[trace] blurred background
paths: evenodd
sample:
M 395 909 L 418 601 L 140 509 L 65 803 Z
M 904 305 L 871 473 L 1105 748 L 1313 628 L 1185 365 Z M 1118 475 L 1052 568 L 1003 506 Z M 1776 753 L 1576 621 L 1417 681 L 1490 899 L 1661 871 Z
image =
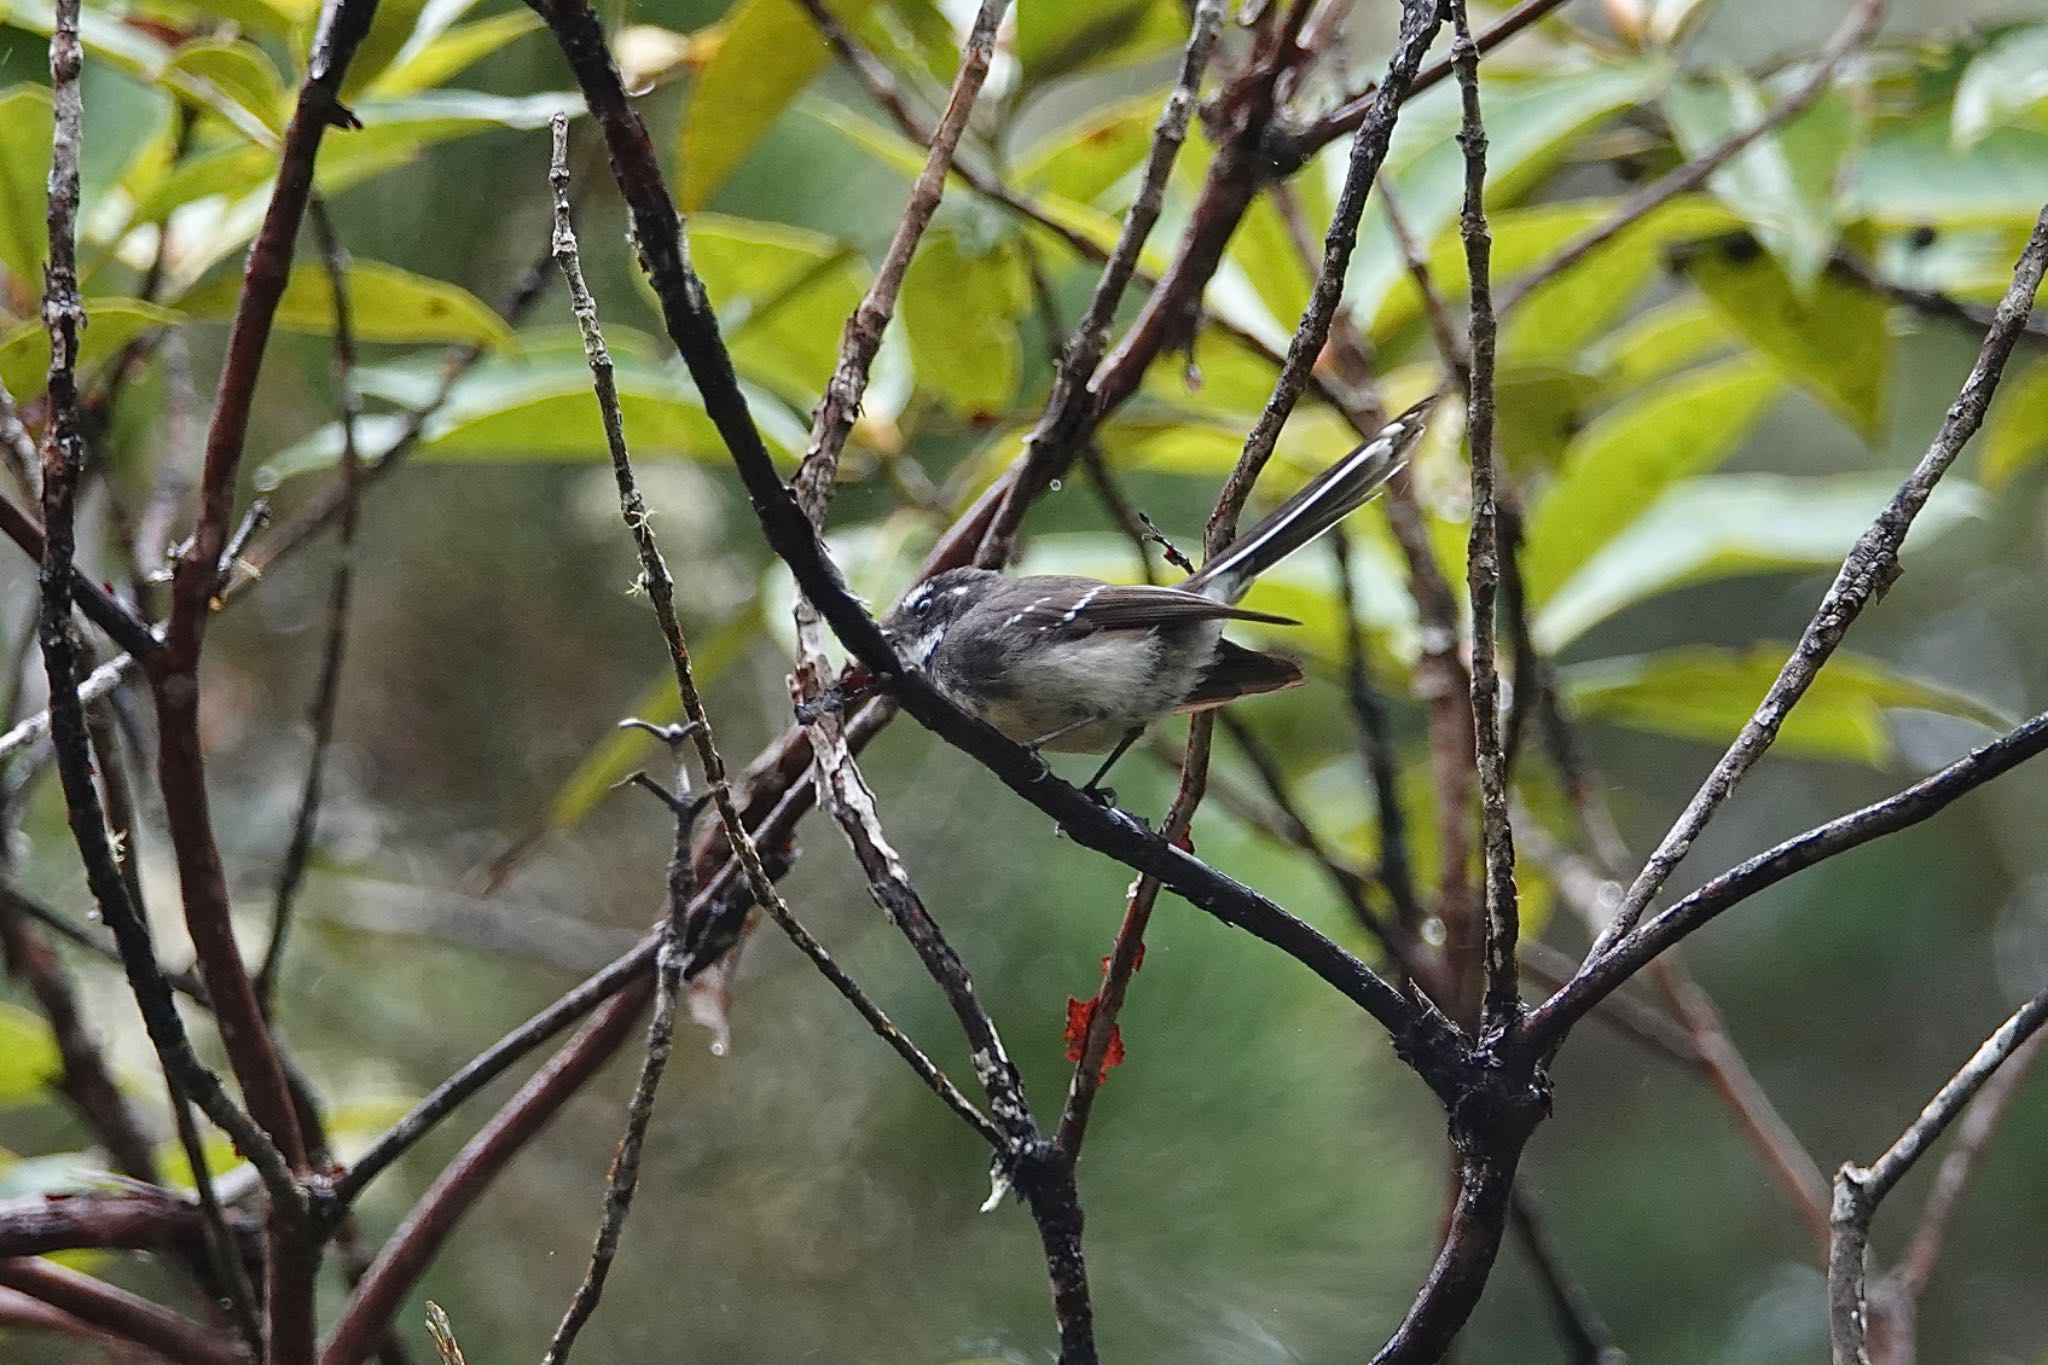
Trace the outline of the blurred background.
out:
M 564 403 L 449 436 L 367 494 L 337 741 L 280 1022 L 357 1147 L 463 1061 L 632 941 L 658 912 L 670 828 L 655 802 L 604 785 L 633 766 L 668 775 L 659 746 L 614 740 L 614 722 L 656 705 L 665 665 L 589 412 Z M 1450 1178 L 1441 1112 L 1366 1019 L 1286 958 L 1164 899 L 1079 1174 L 1103 1356 L 1116 1362 L 1325 1362 L 1363 1358 L 1398 1320 L 1433 1254 Z M 723 1057 L 690 1027 L 663 1090 L 633 1223 L 582 1354 L 591 1361 L 1051 1361 L 1053 1340 L 1036 1233 L 1014 1204 L 983 1215 L 986 1154 L 771 931 L 746 948 Z M 1878 1153 L 2011 1006 L 2048 979 L 2048 767 L 2020 770 L 1938 819 L 1765 893 L 1688 943 L 1686 954 L 1779 1109 L 1824 1170 Z M 1769 675 L 1727 664 L 1794 639 L 1879 493 L 1829 521 L 1781 481 L 1888 489 L 1925 447 L 1974 358 L 1978 329 L 1879 307 L 1879 373 L 1844 416 L 1841 378 L 1774 377 L 1714 461 L 1821 545 L 1799 554 L 1710 545 L 1716 573 L 1611 565 L 1609 575 L 1666 577 L 1552 620 L 1560 667 L 1584 666 L 1584 745 L 1630 846 L 1647 851 L 1683 804 Z M 1560 1253 L 1634 1361 L 1755 1365 L 1826 1358 L 1822 1270 L 1797 1216 L 1702 1078 L 1591 1022 L 1557 1064 L 1555 1117 L 1531 1146 L 1523 1177 Z M 2027 453 L 2047 410 L 2008 380 L 2002 472 L 1974 445 L 1908 547 L 1905 576 L 1850 644 L 1904 690 L 1861 693 L 1764 763 L 1683 866 L 1685 888 L 1773 841 L 1898 788 L 2048 703 L 2048 468 Z M 896 724 L 864 759 L 888 830 L 975 979 L 1044 1112 L 1065 1093 L 1065 1001 L 1093 990 L 1128 879 L 911 724 Z M 1027 296 L 1000 305 L 995 335 L 908 298 L 832 517 L 862 589 L 883 603 L 962 494 L 1012 456 L 1047 387 L 1046 329 Z M 1673 161 L 1674 89 L 1746 91 L 1827 40 L 1841 7 L 1707 0 L 1662 48 L 1625 43 L 1630 6 L 1577 0 L 1488 72 L 1499 149 L 1529 80 L 1634 82 L 1510 177 L 1501 208 L 1611 196 Z M 521 1156 L 439 1255 L 399 1322 L 420 1355 L 424 1298 L 444 1305 L 474 1363 L 535 1358 L 582 1273 L 639 1048 L 630 1048 Z M 211 632 L 205 691 L 211 791 L 249 942 L 257 944 L 302 782 L 332 543 L 277 564 Z M 635 448 L 728 759 L 741 763 L 787 724 L 788 600 L 718 449 L 687 424 Z M 862 89 L 836 67 L 823 72 L 705 196 L 707 273 L 730 321 L 715 267 L 779 223 L 854 283 L 764 345 L 825 356 L 900 210 L 907 178 L 831 112 L 884 126 Z M 1941 229 L 1928 279 L 1972 299 L 1994 298 L 2048 181 L 2039 73 L 1983 143 L 1935 137 L 1915 164 L 1867 126 L 1832 166 L 1830 231 L 1891 268 L 1915 226 Z M 349 251 L 499 301 L 547 243 L 546 133 L 533 120 L 418 146 L 399 169 L 333 192 Z M 2048 1080 L 2025 1087 L 1970 1191 L 1920 1315 L 1922 1360 L 2048 1362 Z M 970 1071 L 948 1012 L 827 825 L 808 823 L 786 897 L 859 981 L 957 1077 Z M 1120 99 L 1154 110 L 1174 59 L 1168 42 L 1083 53 L 1047 78 L 1007 60 L 992 82 L 972 154 L 1028 177 L 1032 150 Z M 1377 841 L 1335 663 L 1313 638 L 1309 687 L 1238 708 L 1299 780 L 1318 825 L 1368 861 Z M 327 340 L 295 332 L 270 351 L 247 463 L 284 514 L 332 478 Z M 2036 0 L 1898 0 L 1880 32 L 1878 68 L 1948 94 L 1972 58 L 2048 14 Z M 1243 419 L 1211 404 L 1225 450 L 1178 460 L 1168 421 L 1107 443 L 1133 498 L 1182 543 L 1194 543 Z M 1362 953 L 1371 949 L 1317 870 L 1212 802 L 1195 827 L 1200 853 Z M 615 194 L 577 129 L 584 260 L 619 352 L 636 365 L 659 327 L 633 276 Z M 1405 693 L 1414 629 L 1376 511 L 1362 534 L 1368 627 L 1394 706 L 1403 772 L 1427 782 L 1422 712 Z M 96 1164 L 68 1110 L 29 1091 L 0 1108 L 0 1194 L 56 1189 Z M 1564 1359 L 1526 1260 L 1511 1245 L 1458 1355 L 1472 1365 Z M 87 78 L 89 197 L 169 124 L 171 98 L 97 62 Z M 1382 241 L 1369 231 L 1353 289 L 1396 396 L 1430 366 L 1429 343 Z M 30 787 L 12 846 L 21 885 L 82 918 L 88 905 L 53 782 Z M 1034 554 L 1131 576 L 1136 562 L 1079 477 L 1033 512 Z M 364 1229 L 383 1236 L 514 1081 L 469 1104 L 372 1189 Z M 120 483 L 139 489 L 173 426 L 161 364 L 125 400 L 108 443 Z M 476 60 L 453 84 L 509 101 L 567 85 L 550 43 L 526 32 Z M 149 1051 L 117 973 L 77 960 L 96 1026 L 158 1121 Z M 516 388 L 581 369 L 552 279 L 518 352 L 487 359 Z M 1383 68 L 1393 6 L 1358 4 L 1309 109 Z M 210 393 L 223 329 L 201 297 L 235 275 L 232 249 L 193 264 L 185 335 L 199 392 Z M 1656 270 L 1571 348 L 1591 354 L 1656 309 L 1697 302 L 1676 267 Z M 642 110 L 672 150 L 708 65 L 704 51 L 655 71 Z M 440 352 L 386 337 L 365 347 L 379 407 L 415 390 Z M 611 24 L 717 34 L 719 0 L 608 5 Z M 44 80 L 44 50 L 24 1 L 0 36 L 0 89 Z M 1685 676 L 1639 661 L 1700 643 L 1722 648 L 1689 707 L 1649 705 L 1627 679 L 1670 696 Z M 175 880 L 151 809 L 138 849 L 160 934 L 177 943 Z M 965 257 L 1011 226 L 955 187 L 938 224 Z M 0 640 L 19 639 L 35 598 L 31 565 L 0 556 Z M 1533 867 L 1525 878 L 1539 935 L 1575 953 L 1585 937 Z M 1174 775 L 1141 752 L 1114 784 L 1132 810 L 1161 811 Z M 1060 318 L 1077 317 L 1092 273 L 1037 246 Z M 1563 381 L 1566 439 L 1630 394 Z M 1342 447 L 1306 408 L 1282 460 L 1296 471 Z M 1447 525 L 1457 525 L 1455 448 L 1417 471 Z M 1878 1219 L 1886 1259 L 1911 1223 L 1932 1161 Z M 1396 146 L 1421 214 L 1431 214 L 1426 130 Z M 94 1272 L 173 1294 L 171 1270 L 129 1257 Z M 48 1339 L 0 1339 L 7 1360 L 92 1360 Z M 1014 374 L 943 371 L 945 346 L 1006 358 Z M 1251 256 L 1224 282 L 1251 316 L 1266 298 Z M 788 383 L 769 418 L 801 437 L 810 399 Z M 1323 556 L 1287 590 L 1333 606 Z M 2002 207 L 1939 208 L 1975 175 Z M 1164 363 L 1160 407 L 1204 402 Z M 1187 169 L 1156 241 L 1166 249 L 1196 179 Z M 1111 168 L 1088 203 L 1114 217 L 1123 174 Z M 1240 753 L 1219 743 L 1222 778 L 1255 791 Z M 929 93 L 951 76 L 938 57 L 904 80 Z M 1266 306 L 1254 329 L 1285 340 L 1293 315 Z M 33 319 L 35 285 L 15 279 L 10 316 Z M 1306 176 L 1341 175 L 1342 143 Z

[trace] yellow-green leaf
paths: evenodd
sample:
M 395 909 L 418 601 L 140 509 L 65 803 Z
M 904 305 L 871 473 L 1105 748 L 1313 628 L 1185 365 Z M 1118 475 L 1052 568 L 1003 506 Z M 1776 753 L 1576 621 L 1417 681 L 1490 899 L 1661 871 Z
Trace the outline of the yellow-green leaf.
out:
M 411 42 L 368 87 L 369 93 L 382 96 L 404 96 L 437 87 L 475 63 L 541 26 L 541 21 L 531 10 L 519 9 L 448 29 L 423 42 Z
M 1604 547 L 1543 603 L 1533 625 L 1538 645 L 1553 654 L 1588 629 L 1636 603 L 1687 584 L 1762 572 L 1835 566 L 1896 489 L 1896 477 L 1886 475 L 1823 479 L 1757 475 L 1726 475 L 1698 478 L 1673 488 Z M 1987 502 L 1981 490 L 1950 477 L 1916 520 L 1912 546 L 1919 547 L 1983 512 Z
M 78 364 L 81 374 L 90 374 L 119 354 L 132 341 L 150 331 L 182 319 L 181 313 L 139 300 L 119 298 L 95 298 L 84 301 L 88 324 L 81 334 Z M 38 398 L 46 390 L 50 353 L 46 330 L 38 320 L 20 324 L 0 337 L 0 379 L 19 403 Z
M 466 290 L 382 263 L 363 261 L 348 266 L 348 280 L 353 326 L 358 340 L 399 343 L 453 343 L 500 347 L 512 342 L 513 331 L 494 311 Z M 321 335 L 331 334 L 335 323 L 333 294 L 324 264 L 304 261 L 295 267 L 276 314 L 276 325 L 288 330 Z M 231 275 L 185 297 L 182 305 L 195 317 L 225 316 L 232 311 L 241 292 L 241 279 Z
M 1037 84 L 1082 68 L 1095 68 L 1134 61 L 1185 40 L 1187 27 L 1184 13 L 1175 0 L 1030 0 L 1018 8 L 1016 51 L 1027 79 Z
M 965 241 L 956 230 L 935 228 L 927 234 L 904 279 L 899 306 L 919 381 L 956 411 L 970 418 L 988 418 L 1003 412 L 1015 396 L 1022 373 L 1022 347 L 1016 324 L 1029 303 L 1029 279 L 1022 253 L 1014 239 L 1004 238 L 984 247 Z
M 1711 469 L 1735 449 L 1782 385 L 1773 367 L 1746 355 L 1683 374 L 1606 412 L 1583 431 L 1567 450 L 1558 479 L 1541 495 L 1529 524 L 1524 564 L 1525 583 L 1532 602 L 1542 602 L 1615 535 L 1644 513 L 1669 486 Z
M 63 1063 L 55 1037 L 48 1023 L 38 1014 L 14 1004 L 0 1003 L 0 1107 L 36 1102 L 46 1097 L 47 1088 L 62 1075 Z
M 0 262 L 25 295 L 41 291 L 41 267 L 46 255 L 45 190 L 54 120 L 50 93 L 42 87 L 22 85 L 0 94 Z
M 815 24 L 795 0 L 741 0 L 726 17 L 724 39 L 696 81 L 680 132 L 677 196 L 687 213 L 705 206 L 800 91 L 826 66 L 831 54 Z M 873 0 L 838 0 L 829 7 L 842 24 L 858 24 Z
M 828 237 L 788 226 L 710 214 L 697 214 L 688 221 L 691 257 L 714 302 L 738 372 L 795 402 L 808 406 L 821 392 L 836 365 L 844 324 L 864 294 L 867 272 L 856 251 Z
M 1820 277 L 1802 294 L 1776 261 L 1750 249 L 1703 249 L 1690 261 L 1689 274 L 1704 296 L 1716 306 L 1729 326 L 1872 441 L 1883 431 L 1890 350 L 1889 305 L 1877 292 L 1827 274 Z M 1728 245 L 1740 248 L 1741 238 Z
M 283 132 L 291 98 L 281 74 L 262 49 L 247 41 L 207 40 L 184 44 L 175 49 L 159 80 L 167 88 L 192 103 L 218 113 L 246 136 L 261 144 L 272 145 Z
M 1989 488 L 1998 489 L 2015 474 L 2048 453 L 2048 360 L 2039 360 L 2003 384 L 1987 422 L 1981 479 Z
M 1722 744 L 1736 734 L 1778 674 L 1789 652 L 1785 646 L 1760 645 L 1739 651 L 1701 645 L 1571 666 L 1561 671 L 1560 687 L 1583 718 Z M 1878 660 L 1840 652 L 1832 658 L 1782 727 L 1777 744 L 1785 751 L 1883 765 L 1892 761 L 1892 739 L 1885 712 L 1892 709 L 1916 709 L 1969 719 L 2001 731 L 2012 723 L 1994 707 L 1957 689 L 1900 675 Z

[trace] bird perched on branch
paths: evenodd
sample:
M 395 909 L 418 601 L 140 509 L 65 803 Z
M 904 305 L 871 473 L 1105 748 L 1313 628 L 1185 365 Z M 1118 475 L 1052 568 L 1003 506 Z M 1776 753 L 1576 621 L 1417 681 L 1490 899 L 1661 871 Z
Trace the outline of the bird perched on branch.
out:
M 1036 749 L 1110 753 L 1088 785 L 1091 792 L 1146 727 L 1172 714 L 1204 711 L 1246 696 L 1290 688 L 1304 681 L 1299 664 L 1284 655 L 1249 649 L 1222 637 L 1226 622 L 1237 620 L 1292 626 L 1297 621 L 1235 605 L 1257 578 L 1368 502 L 1403 465 L 1425 427 L 1433 397 L 1406 411 L 1317 477 L 1178 586 L 1119 585 L 1067 574 L 1015 577 L 977 568 L 950 569 L 916 588 L 885 620 L 882 628 L 904 661 L 923 670 L 936 690 L 1012 739 Z

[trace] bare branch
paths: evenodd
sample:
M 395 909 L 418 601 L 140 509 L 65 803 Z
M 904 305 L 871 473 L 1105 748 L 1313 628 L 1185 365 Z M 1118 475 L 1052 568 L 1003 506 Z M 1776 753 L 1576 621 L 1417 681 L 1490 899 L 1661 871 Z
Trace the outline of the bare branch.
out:
M 2048 989 L 2044 989 L 2014 1013 L 1937 1093 L 1903 1134 L 1868 1168 L 1845 1162 L 1836 1175 L 1833 1206 L 1833 1237 L 1828 1261 L 1830 1336 L 1834 1365 L 1871 1365 L 1868 1351 L 1869 1311 L 1865 1288 L 1868 1239 L 1872 1220 L 1882 1201 L 2007 1059 L 2048 1021 Z
M 1491 241 L 1484 208 L 1487 139 L 1480 105 L 1478 58 L 1463 0 L 1452 0 L 1453 55 L 1464 113 L 1458 139 L 1464 154 L 1465 182 L 1461 227 L 1471 288 L 1466 348 L 1472 515 L 1468 547 L 1468 583 L 1473 622 L 1470 692 L 1480 796 L 1485 908 L 1482 971 L 1484 994 L 1481 1023 L 1487 1030 L 1512 1026 L 1522 1012 L 1516 973 L 1516 946 L 1519 930 L 1513 837 L 1508 807 L 1507 774 L 1501 729 L 1497 607 L 1502 575 L 1500 521 L 1496 498 L 1494 367 L 1498 331 L 1491 298 Z
M 70 826 L 103 919 L 113 930 L 151 1039 L 166 1070 L 237 1143 L 261 1172 L 279 1210 L 290 1216 L 306 1203 L 286 1160 L 265 1130 L 239 1109 L 193 1051 L 114 852 L 95 784 L 89 735 L 78 688 L 78 645 L 71 632 L 75 502 L 87 455 L 81 424 L 75 368 L 84 313 L 78 296 L 75 244 L 82 109 L 79 86 L 83 60 L 77 32 L 78 0 L 63 0 L 51 42 L 51 66 L 57 113 L 49 198 L 50 259 L 43 316 L 51 340 L 50 413 L 42 456 L 44 547 L 39 635 L 51 697 L 51 730 Z
M 1583 975 L 1613 953 L 1739 782 L 1775 740 L 1779 730 L 1857 618 L 1890 587 L 1900 573 L 1899 552 L 1913 521 L 1982 420 L 2032 305 L 2048 261 L 2048 208 L 2043 209 L 1970 375 L 1929 448 L 1872 525 L 1858 539 L 1799 642 L 1759 706 L 1644 865 L 1589 957 Z

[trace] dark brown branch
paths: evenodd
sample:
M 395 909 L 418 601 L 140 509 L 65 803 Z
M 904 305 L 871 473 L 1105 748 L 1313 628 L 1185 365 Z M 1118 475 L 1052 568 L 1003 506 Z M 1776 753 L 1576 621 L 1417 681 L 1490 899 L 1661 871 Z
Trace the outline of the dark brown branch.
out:
M 312 747 L 288 845 L 277 878 L 270 937 L 255 982 L 256 995 L 266 1015 L 270 1012 L 283 962 L 295 902 L 314 843 L 326 764 L 334 732 L 355 570 L 355 546 L 360 512 L 361 464 L 356 425 L 361 406 L 354 379 L 355 352 L 346 255 L 323 200 L 316 193 L 309 201 L 309 216 L 333 297 L 334 319 L 332 366 L 341 431 L 340 484 L 341 496 L 335 565 L 330 583 L 323 649 L 310 712 Z
M 2032 720 L 1899 793 L 1789 839 L 1723 873 L 1623 937 L 1605 954 L 1589 961 L 1566 987 L 1529 1014 L 1526 1032 L 1533 1045 L 1554 1049 L 1577 1020 L 1649 961 L 1727 909 L 1805 869 L 1874 840 L 1925 821 L 1964 796 L 2048 749 L 2048 714 Z
M 27 1294 L 101 1330 L 131 1341 L 178 1365 L 246 1365 L 251 1358 L 212 1330 L 198 1325 L 142 1297 L 72 1269 L 39 1258 L 0 1260 L 0 1286 Z
M 70 590 L 79 611 L 125 651 L 144 657 L 154 654 L 160 645 L 148 625 L 103 585 L 74 567 Z M 27 555 L 41 562 L 45 558 L 44 531 L 34 518 L 6 496 L 0 494 L 0 533 L 12 540 Z
M 1501 724 L 1498 668 L 1497 611 L 1502 572 L 1500 515 L 1496 500 L 1494 366 L 1498 332 L 1491 299 L 1491 240 L 1484 208 L 1487 139 L 1480 105 L 1478 58 L 1463 0 L 1453 0 L 1449 6 L 1455 27 L 1453 58 L 1462 99 L 1462 120 L 1458 140 L 1464 153 L 1465 181 L 1461 223 L 1470 287 L 1470 311 L 1465 350 L 1472 509 L 1468 551 L 1468 583 L 1473 622 L 1470 691 L 1477 773 L 1481 800 L 1481 842 L 1484 867 L 1483 1028 L 1511 1027 L 1522 1011 L 1516 974 L 1516 947 L 1519 931 L 1514 852 Z
M 1937 1093 L 1903 1134 L 1869 1168 L 1846 1162 L 1836 1174 L 1832 1217 L 1833 1237 L 1828 1260 L 1830 1337 L 1834 1365 L 1871 1365 L 1868 1345 L 1870 1310 L 1865 1287 L 1870 1225 L 1879 1205 L 2007 1059 L 2048 1021 L 2048 989 L 2044 989 L 2014 1013 Z
M 338 101 L 342 77 L 375 12 L 375 0 L 336 0 L 323 14 L 280 157 L 279 174 L 248 258 L 206 442 L 197 524 L 174 568 L 164 649 L 149 664 L 159 726 L 158 778 L 183 893 L 186 922 L 220 1027 L 222 1043 L 256 1120 L 293 1167 L 304 1169 L 307 1154 L 281 1064 L 235 937 L 227 884 L 210 813 L 199 724 L 199 660 L 204 631 L 221 587 L 221 568 L 233 521 L 235 485 L 259 374 L 311 187 L 315 160 L 326 128 L 353 121 Z M 309 1361 L 314 1333 L 311 1265 L 318 1253 L 301 1254 L 292 1231 L 280 1224 L 273 1239 L 269 1289 L 271 1350 L 281 1365 Z
M 114 1193 L 87 1193 L 58 1198 L 30 1196 L 0 1202 L 0 1257 L 37 1257 L 68 1250 L 201 1251 L 202 1213 L 198 1206 L 163 1193 L 137 1190 Z M 230 1212 L 229 1221 L 239 1247 L 251 1249 L 260 1229 L 251 1221 Z
M 1850 552 L 1801 639 L 1758 707 L 1646 862 L 1587 961 L 1587 973 L 1615 951 L 1737 784 L 1771 745 L 1786 717 L 1801 699 L 1857 618 L 1890 587 L 1900 573 L 1899 552 L 1913 521 L 1984 417 L 2033 302 L 2048 261 L 2048 209 L 2043 209 L 1973 369 L 1928 450 Z
M 1092 382 L 1102 361 L 1115 312 L 1137 272 L 1140 254 L 1162 211 L 1167 179 L 1186 139 L 1199 98 L 1202 79 L 1216 47 L 1225 5 L 1203 0 L 1193 11 L 1189 39 L 1175 83 L 1156 121 L 1140 181 L 1115 244 L 1092 291 L 1089 305 L 1061 351 L 1045 410 L 1026 442 L 1026 466 L 1007 488 L 978 558 L 985 565 L 999 563 L 1021 523 L 1025 506 L 1041 486 L 1088 445 L 1091 432 L 1107 406 Z M 1150 302 L 1157 302 L 1166 286 L 1155 286 Z M 1199 285 L 1188 306 L 1199 308 Z M 1150 360 L 1138 361 L 1140 371 Z

